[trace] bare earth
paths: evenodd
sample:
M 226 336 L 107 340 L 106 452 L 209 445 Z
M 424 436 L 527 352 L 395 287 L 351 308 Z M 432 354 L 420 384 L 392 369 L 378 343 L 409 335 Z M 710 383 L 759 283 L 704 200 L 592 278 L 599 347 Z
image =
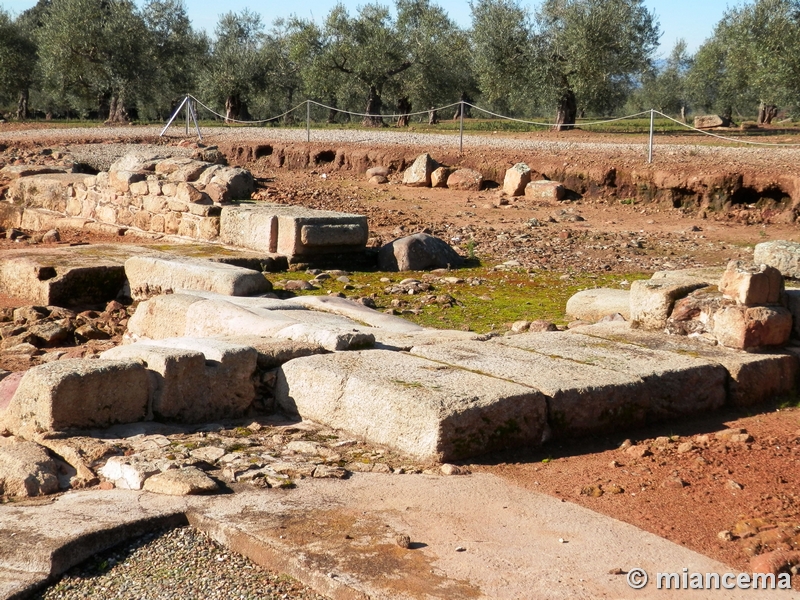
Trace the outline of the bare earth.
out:
M 469 468 L 497 474 L 525 487 L 610 515 L 746 571 L 751 556 L 779 548 L 800 550 L 800 410 L 795 399 L 782 407 L 779 398 L 773 406 L 760 407 L 751 414 L 731 412 L 614 436 L 489 457 Z M 258 199 L 367 214 L 375 246 L 402 235 L 426 229 L 465 250 L 467 240 L 475 240 L 474 250 L 487 267 L 514 258 L 524 267 L 562 272 L 645 272 L 699 265 L 720 265 L 731 259 L 751 256 L 753 244 L 772 239 L 800 240 L 798 226 L 753 217 L 756 208 L 740 207 L 702 219 L 692 211 L 655 204 L 624 204 L 611 195 L 554 204 L 513 198 L 507 206 L 498 206 L 499 191 L 466 192 L 401 187 L 396 173 L 388 186 L 372 186 L 358 173 L 320 168 L 294 171 L 272 167 L 263 159 L 247 165 L 259 179 Z M 546 133 L 506 137 L 488 136 L 483 141 L 470 136 L 466 153 L 474 161 L 534 162 L 536 156 L 594 167 L 617 165 L 678 173 L 723 173 L 734 170 L 752 178 L 798 176 L 799 148 L 721 148 L 695 138 L 660 138 L 656 166 L 646 165 L 642 136 L 613 136 L 574 132 L 565 136 Z M 157 141 L 154 128 L 35 130 L 3 123 L 0 127 L 0 141 L 9 147 L 0 157 L 0 163 L 47 162 L 52 158 L 38 154 L 38 148 L 58 148 L 69 152 L 73 143 L 135 140 L 176 145 L 179 137 Z M 346 132 L 355 139 L 403 156 L 429 151 L 435 157 L 454 156 L 452 135 L 444 141 L 410 133 L 395 141 L 385 132 Z M 279 134 L 304 142 L 305 132 L 250 128 L 208 131 L 206 144 L 222 143 L 232 135 L 243 142 L 263 142 Z M 727 428 L 740 428 L 751 437 L 745 442 L 733 442 L 714 433 Z M 649 449 L 651 455 L 638 457 L 619 447 L 627 437 Z M 113 241 L 76 233 L 65 236 L 61 243 Z M 0 291 L 0 307 L 21 305 Z M 799 136 L 782 136 L 769 142 L 800 143 Z M 20 245 L 2 238 L 0 251 Z M 314 139 L 334 135 L 328 130 L 314 133 Z M 800 577 L 793 577 L 794 589 L 800 589 Z

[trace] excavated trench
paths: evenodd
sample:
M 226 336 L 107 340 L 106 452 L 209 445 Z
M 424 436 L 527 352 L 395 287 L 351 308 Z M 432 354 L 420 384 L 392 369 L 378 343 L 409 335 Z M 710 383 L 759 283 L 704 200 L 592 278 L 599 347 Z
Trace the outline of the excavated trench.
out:
M 794 223 L 800 211 L 800 176 L 767 174 L 754 170 L 745 172 L 726 169 L 724 163 L 712 171 L 697 171 L 681 167 L 665 168 L 643 164 L 636 167 L 599 166 L 565 163 L 563 158 L 543 154 L 531 156 L 530 151 L 515 153 L 482 148 L 462 155 L 450 149 L 429 151 L 433 158 L 442 165 L 475 169 L 483 175 L 485 188 L 495 188 L 502 184 L 506 169 L 518 162 L 524 162 L 534 171 L 534 178 L 561 181 L 568 190 L 568 198 L 600 202 L 618 202 L 624 204 L 652 204 L 682 209 L 688 213 L 752 223 Z M 251 166 L 256 163 L 269 167 L 294 170 L 323 169 L 361 173 L 374 166 L 385 166 L 393 173 L 401 172 L 411 164 L 419 153 L 419 148 L 397 147 L 381 147 L 367 148 L 354 144 L 297 144 L 254 143 L 250 144 L 221 144 L 218 149 L 232 165 Z

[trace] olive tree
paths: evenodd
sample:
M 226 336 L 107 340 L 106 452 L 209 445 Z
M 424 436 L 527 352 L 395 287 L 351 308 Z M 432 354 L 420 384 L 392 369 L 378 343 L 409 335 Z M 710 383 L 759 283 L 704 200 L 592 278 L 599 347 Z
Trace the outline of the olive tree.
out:
M 17 102 L 16 116 L 20 119 L 26 118 L 28 110 L 28 90 L 32 82 L 36 66 L 36 44 L 19 20 L 12 20 L 6 11 L 0 10 L 0 102 L 9 103 L 13 101 Z

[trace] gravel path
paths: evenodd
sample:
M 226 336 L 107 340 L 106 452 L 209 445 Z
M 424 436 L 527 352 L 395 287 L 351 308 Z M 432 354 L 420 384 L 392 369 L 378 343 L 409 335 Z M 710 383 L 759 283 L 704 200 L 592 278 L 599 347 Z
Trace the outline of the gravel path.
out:
M 551 155 L 562 155 L 573 160 L 591 156 L 624 164 L 631 160 L 641 164 L 647 155 L 647 135 L 614 134 L 593 134 L 589 132 L 578 131 L 561 134 L 546 132 L 506 135 L 464 135 L 464 151 L 481 148 L 524 153 L 545 153 Z M 757 146 L 728 145 L 712 137 L 680 136 L 656 136 L 654 156 L 654 167 L 678 164 L 687 168 L 710 168 L 734 170 L 753 167 L 779 173 L 794 173 L 800 154 L 800 146 Z M 159 138 L 162 127 L 147 126 L 97 127 L 0 130 L 0 143 L 60 144 L 119 141 L 167 143 L 186 138 L 183 127 L 172 127 L 164 138 Z M 311 141 L 318 143 L 351 143 L 374 147 L 408 146 L 453 152 L 459 148 L 458 132 L 442 134 L 399 131 L 388 128 L 374 130 L 320 129 L 311 131 Z M 305 129 L 288 129 L 269 127 L 208 127 L 201 130 L 206 144 L 279 142 L 288 143 L 306 142 Z M 771 136 L 768 142 L 779 144 L 798 140 L 780 136 Z M 736 136 L 736 131 L 725 135 Z
M 36 596 L 36 600 L 81 600 L 89 598 L 101 600 L 214 600 L 286 599 L 299 600 L 326 600 L 289 576 L 274 574 L 231 552 L 191 527 L 184 527 L 166 531 L 158 531 L 96 556 L 73 568 L 58 582 Z

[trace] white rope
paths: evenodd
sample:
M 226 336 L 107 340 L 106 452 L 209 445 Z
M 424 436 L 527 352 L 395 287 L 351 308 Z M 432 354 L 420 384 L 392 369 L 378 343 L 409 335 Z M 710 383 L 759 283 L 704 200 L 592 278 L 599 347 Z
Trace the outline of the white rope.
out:
M 460 104 L 459 102 L 440 107 L 433 108 L 423 111 L 398 114 L 379 114 L 359 113 L 348 111 L 333 107 L 311 100 L 309 102 L 323 108 L 330 110 L 334 110 L 341 113 L 353 116 L 375 118 L 385 118 L 390 119 L 408 116 L 428 115 L 432 111 L 438 111 L 447 109 Z
M 209 112 L 225 120 L 225 122 L 231 122 L 243 124 L 256 124 L 276 121 L 289 114 L 306 104 L 306 101 L 283 113 L 274 117 L 268 119 L 247 121 L 229 118 L 215 111 L 203 103 L 193 96 L 189 95 L 190 97 Z
M 800 146 L 798 143 L 779 143 L 757 142 L 724 136 L 696 128 L 671 117 L 659 111 L 653 111 L 656 113 L 690 130 L 694 131 L 713 137 L 728 141 L 745 144 L 763 146 L 792 147 Z
M 506 116 L 496 113 L 487 110 L 469 103 L 464 102 L 466 105 L 485 113 L 498 118 L 526 124 L 547 127 L 552 127 L 558 125 L 555 123 L 546 123 L 524 120 Z M 622 117 L 600 121 L 585 123 L 575 123 L 570 125 L 577 127 L 590 126 L 624 120 L 648 114 L 651 111 L 644 111 L 639 113 Z

